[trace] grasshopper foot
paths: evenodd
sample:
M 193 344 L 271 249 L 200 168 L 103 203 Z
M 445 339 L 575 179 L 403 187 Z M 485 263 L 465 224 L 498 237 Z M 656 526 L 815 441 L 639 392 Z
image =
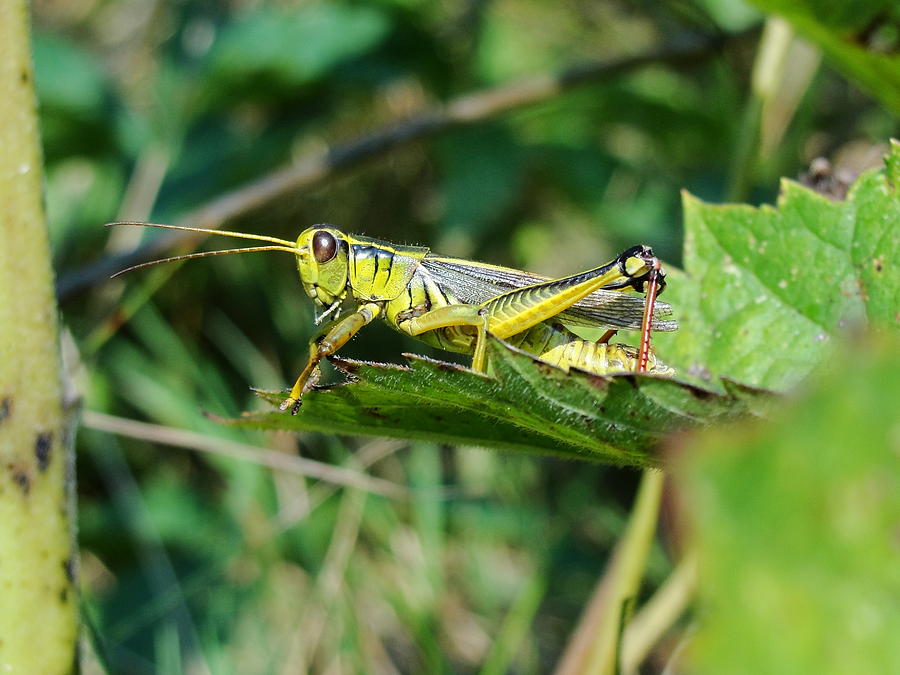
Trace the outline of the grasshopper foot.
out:
M 313 389 L 318 383 L 321 376 L 321 372 L 317 364 L 316 364 L 308 376 L 301 374 L 294 386 L 290 394 L 279 406 L 280 410 L 284 411 L 290 408 L 291 414 L 295 416 L 298 414 L 302 404 L 302 396 Z
M 288 410 L 290 408 L 292 415 L 297 415 L 302 404 L 300 399 L 288 396 L 280 405 L 279 408 L 282 411 Z

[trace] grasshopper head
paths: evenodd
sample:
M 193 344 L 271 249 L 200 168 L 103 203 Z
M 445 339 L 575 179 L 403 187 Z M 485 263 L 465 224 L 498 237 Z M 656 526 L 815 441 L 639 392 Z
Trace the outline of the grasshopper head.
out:
M 345 235 L 338 230 L 328 225 L 317 225 L 302 232 L 295 243 L 298 250 L 296 255 L 298 271 L 305 291 L 317 304 L 326 307 L 344 299 L 347 293 L 348 283 L 348 255 L 349 245 Z

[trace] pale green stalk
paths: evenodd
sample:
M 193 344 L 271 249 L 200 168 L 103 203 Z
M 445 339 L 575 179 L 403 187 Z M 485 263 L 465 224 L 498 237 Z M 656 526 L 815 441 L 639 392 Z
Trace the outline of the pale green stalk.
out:
M 28 6 L 25 0 L 6 0 L 0 4 L 0 672 L 55 674 L 76 670 L 77 602 L 74 580 L 76 555 L 72 538 L 70 489 L 74 480 L 71 447 L 62 390 L 57 320 L 47 232 L 43 211 L 41 157 L 29 40 Z

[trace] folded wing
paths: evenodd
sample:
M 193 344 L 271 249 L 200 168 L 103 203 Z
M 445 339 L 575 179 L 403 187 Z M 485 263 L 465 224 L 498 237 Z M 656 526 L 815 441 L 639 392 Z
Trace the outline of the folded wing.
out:
M 463 303 L 478 304 L 512 289 L 527 287 L 548 280 L 546 277 L 514 269 L 428 254 L 423 260 L 422 264 L 438 283 L 450 290 Z M 592 293 L 565 311 L 558 315 L 560 322 L 572 325 L 618 329 L 640 330 L 645 302 L 644 296 L 625 290 L 601 290 Z M 672 309 L 668 303 L 656 301 L 652 326 L 653 331 L 675 331 L 678 323 L 672 318 Z

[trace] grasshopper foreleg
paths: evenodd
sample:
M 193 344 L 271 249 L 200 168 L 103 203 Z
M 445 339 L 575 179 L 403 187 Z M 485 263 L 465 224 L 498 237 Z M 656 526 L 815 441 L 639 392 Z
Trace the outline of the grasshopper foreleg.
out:
M 296 415 L 300 410 L 302 395 L 309 390 L 318 378 L 314 376 L 322 359 L 335 353 L 342 347 L 361 329 L 379 315 L 381 311 L 381 306 L 375 303 L 367 303 L 359 308 L 356 312 L 339 321 L 319 340 L 314 340 L 310 345 L 310 354 L 308 362 L 297 378 L 288 397 L 280 405 L 281 410 L 291 409 L 291 414 Z

